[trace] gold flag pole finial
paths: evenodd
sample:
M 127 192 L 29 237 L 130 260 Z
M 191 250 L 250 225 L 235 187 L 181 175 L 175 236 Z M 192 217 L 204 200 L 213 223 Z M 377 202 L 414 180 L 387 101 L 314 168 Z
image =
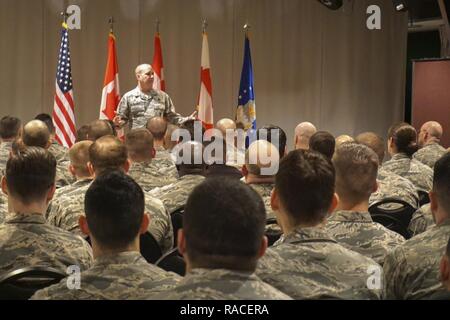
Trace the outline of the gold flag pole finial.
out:
M 203 33 L 206 33 L 206 28 L 207 30 L 208 24 L 206 17 L 205 19 L 203 19 L 202 25 L 202 29 Z

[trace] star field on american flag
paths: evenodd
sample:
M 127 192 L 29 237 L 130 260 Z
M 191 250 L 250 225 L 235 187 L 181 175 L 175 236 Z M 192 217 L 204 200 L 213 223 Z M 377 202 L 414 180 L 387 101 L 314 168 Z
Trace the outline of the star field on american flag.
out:
M 71 61 L 69 48 L 68 41 L 68 32 L 65 28 L 62 33 L 62 40 L 59 55 L 58 65 L 57 70 L 57 82 L 60 88 L 63 93 L 67 93 L 69 91 L 73 89 L 71 70 Z

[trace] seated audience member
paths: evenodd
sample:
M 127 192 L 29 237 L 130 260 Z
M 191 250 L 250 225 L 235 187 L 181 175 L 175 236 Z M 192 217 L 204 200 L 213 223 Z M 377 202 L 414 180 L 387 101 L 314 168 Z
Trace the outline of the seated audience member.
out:
M 371 258 L 381 265 L 387 253 L 404 242 L 404 238 L 398 234 L 373 221 L 368 209 L 369 197 L 377 188 L 377 182 L 378 158 L 374 151 L 363 145 L 349 142 L 342 145 L 337 149 L 333 159 L 333 163 L 336 173 L 336 192 L 339 197 L 339 202 L 335 210 L 328 219 L 327 228 L 329 234 L 335 238 L 341 244 L 349 249 Z
M 446 152 L 446 149 L 439 144 L 443 134 L 443 128 L 438 122 L 434 121 L 430 121 L 423 124 L 418 135 L 418 144 L 420 148 L 413 156 L 413 158 L 430 167 L 433 168 L 436 161 L 440 159 Z
M 415 186 L 418 191 L 428 192 L 432 189 L 433 175 L 433 170 L 429 167 L 414 159 L 412 159 L 412 155 L 418 150 L 417 141 L 417 137 L 416 130 L 408 124 L 404 123 L 400 123 L 391 127 L 388 133 L 388 151 L 391 156 L 391 160 L 387 161 L 383 164 L 383 169 L 393 172 L 411 181 Z
M 51 134 L 46 124 L 40 120 L 33 120 L 24 125 L 21 140 L 24 145 L 28 147 L 32 146 L 39 147 L 49 150 L 50 146 L 52 145 L 52 141 Z M 74 182 L 74 178 L 70 173 L 68 169 L 68 162 L 63 161 L 57 162 L 56 183 L 56 187 L 59 188 L 70 184 Z
M 339 148 L 342 144 L 356 141 L 354 139 L 354 138 L 348 135 L 344 134 L 345 135 L 341 135 L 335 138 L 335 149 Z
M 296 149 L 308 150 L 309 148 L 309 141 L 312 135 L 316 133 L 317 131 L 316 127 L 311 123 L 309 122 L 303 122 L 299 124 L 298 124 L 296 128 L 295 129 L 295 149 L 298 150 Z
M 50 137 L 51 143 L 49 148 L 48 149 L 55 157 L 58 163 L 65 162 L 63 161 L 68 161 L 68 154 L 67 156 L 68 149 L 57 142 L 55 136 L 55 127 L 52 118 L 49 114 L 43 113 L 36 115 L 35 119 L 41 121 L 45 123 L 50 133 Z
M 94 262 L 91 268 L 81 273 L 80 288 L 75 290 L 68 289 L 66 278 L 57 284 L 39 291 L 31 299 L 57 299 L 62 300 L 75 299 L 79 300 L 98 299 L 145 299 L 154 294 L 170 289 L 179 281 L 180 276 L 165 271 L 151 264 L 147 263 L 140 253 L 140 235 L 146 232 L 149 224 L 149 216 L 144 213 L 145 208 L 144 193 L 138 184 L 130 177 L 119 171 L 112 171 L 99 176 L 89 187 L 85 196 L 85 216 L 80 216 L 79 222 L 81 230 L 90 237 L 92 243 L 94 258 Z
M 378 188 L 370 197 L 369 202 L 369 206 L 386 198 L 393 198 L 405 201 L 414 208 L 418 208 L 418 201 L 419 197 L 416 189 L 412 182 L 390 171 L 383 169 L 385 168 L 381 165 L 385 155 L 385 145 L 383 138 L 372 132 L 366 132 L 356 136 L 356 142 L 364 145 L 372 149 L 377 154 L 379 162 L 378 177 L 377 175 Z M 395 205 L 391 204 L 387 204 L 382 207 L 394 209 Z
M 87 139 L 93 141 L 95 141 L 100 138 L 104 136 L 113 135 L 114 137 L 114 133 L 113 130 L 111 126 L 107 121 L 98 119 L 100 120 L 95 120 L 90 123 L 89 126 L 87 133 Z
M 309 150 L 315 151 L 320 153 L 330 160 L 332 159 L 335 149 L 335 137 L 328 132 L 324 131 L 318 131 L 310 138 L 310 142 Z
M 92 262 L 92 252 L 88 244 L 81 237 L 47 224 L 44 218 L 47 206 L 53 195 L 55 190 L 56 159 L 51 153 L 42 148 L 36 147 L 28 147 L 15 154 L 12 154 L 6 165 L 5 175 L 2 179 L 2 191 L 8 195 L 8 201 L 9 213 L 6 214 L 4 223 L 0 225 L 0 276 L 20 268 L 31 267 L 50 267 L 65 273 L 68 266 L 77 265 L 83 270 L 89 268 Z
M 230 146 L 226 141 L 220 137 L 214 137 L 214 145 L 221 148 L 220 153 L 215 147 L 211 152 L 212 159 L 207 159 L 208 167 L 207 165 L 206 176 L 207 178 L 216 177 L 228 178 L 238 180 L 242 179 L 243 176 L 241 171 L 234 166 L 227 165 L 227 152 L 228 148 L 234 148 L 234 146 Z
M 89 129 L 89 125 L 82 125 L 77 131 L 77 135 L 76 142 L 80 142 L 82 141 L 89 140 L 87 136 Z
M 444 287 L 443 291 L 438 292 L 431 297 L 431 299 L 438 300 L 450 300 L 450 238 L 447 244 L 446 250 L 441 260 L 440 267 L 440 278 L 442 282 Z
M 183 229 L 179 231 L 178 246 L 186 261 L 187 274 L 174 289 L 155 297 L 159 299 L 179 300 L 183 299 L 204 300 L 252 300 L 275 299 L 290 299 L 288 296 L 260 280 L 254 273 L 258 260 L 264 253 L 267 247 L 267 239 L 264 235 L 265 215 L 264 206 L 259 196 L 250 188 L 243 183 L 227 179 L 208 179 L 195 188 L 189 197 L 183 217 Z
M 220 131 L 222 138 L 227 141 L 226 158 L 227 159 L 226 164 L 235 167 L 239 170 L 241 170 L 244 160 L 245 155 L 244 144 L 242 146 L 242 150 L 238 144 L 238 140 L 236 135 L 237 131 L 236 132 L 237 127 L 235 121 L 227 118 L 224 118 L 219 120 L 216 124 L 216 129 Z M 226 140 L 228 132 L 228 135 L 233 134 L 234 138 L 232 143 Z
M 279 162 L 279 153 L 277 148 L 269 142 L 265 140 L 257 140 L 250 145 L 246 153 L 246 162 L 243 170 L 246 184 L 253 188 L 262 198 L 266 208 L 267 218 L 275 218 L 270 202 L 271 202 L 271 193 L 275 184 L 275 175 L 277 170 L 268 170 L 271 166 L 274 168 L 278 168 Z
M 383 292 L 382 281 L 369 289 L 367 282 L 368 270 L 376 271 L 383 280 L 382 268 L 373 260 L 353 251 L 347 249 L 335 241 L 323 226 L 327 215 L 335 209 L 338 199 L 334 192 L 335 182 L 335 173 L 332 163 L 322 155 L 315 152 L 301 150 L 297 150 L 290 153 L 281 160 L 279 169 L 275 181 L 275 188 L 272 194 L 272 206 L 283 232 L 281 239 L 268 249 L 265 255 L 260 259 L 256 273 L 265 282 L 296 299 L 381 299 Z
M 257 140 L 265 140 L 273 144 L 279 151 L 279 158 L 281 159 L 288 153 L 287 148 L 287 139 L 286 134 L 282 128 L 278 126 L 272 125 L 266 125 L 257 130 Z
M 178 163 L 178 171 L 180 179 L 168 185 L 154 189 L 149 194 L 153 197 L 162 201 L 169 212 L 172 213 L 180 209 L 184 208 L 189 195 L 195 187 L 205 179 L 206 167 L 203 157 L 203 146 L 201 143 L 194 141 L 190 141 L 179 144 Z M 196 164 L 196 159 L 200 161 Z
M 409 224 L 408 230 L 412 238 L 413 237 L 424 232 L 428 229 L 434 226 L 435 224 L 431 210 L 431 205 L 429 203 L 420 207 L 413 215 Z
M 155 188 L 164 186 L 176 182 L 178 177 L 177 169 L 174 163 L 170 161 L 166 161 L 166 166 L 156 165 L 157 159 L 154 159 L 155 155 L 155 151 L 153 143 L 153 136 L 148 130 L 144 128 L 134 129 L 127 133 L 124 141 L 128 151 L 128 157 L 131 163 L 131 165 L 128 173 L 145 191 L 149 191 Z
M 1 142 L 0 147 L 0 174 L 3 174 L 3 172 L 6 167 L 6 163 L 9 158 L 13 141 L 21 135 L 22 126 L 21 125 L 21 120 L 18 118 L 10 116 L 4 116 L 0 121 L 0 138 Z
M 94 179 L 105 173 L 116 170 L 127 172 L 130 165 L 127 153 L 127 148 L 118 138 L 110 135 L 99 138 L 89 147 L 89 157 L 90 161 L 88 165 L 89 171 Z M 51 216 L 53 217 L 49 222 L 65 230 L 71 231 L 82 235 L 78 223 L 79 217 L 84 214 L 84 198 L 89 185 L 88 184 L 67 194 L 59 196 L 57 200 L 53 202 Z M 148 230 L 158 242 L 163 252 L 169 251 L 173 246 L 173 229 L 170 217 L 161 201 L 150 196 L 146 192 L 145 197 L 145 211 L 151 215 L 151 221 Z
M 170 154 L 168 150 L 164 146 L 164 138 L 167 132 L 168 124 L 166 120 L 162 117 L 154 117 L 149 119 L 146 125 L 147 130 L 152 134 L 153 138 L 154 147 L 156 152 L 155 158 L 170 158 Z
M 437 161 L 434 168 L 433 189 L 430 193 L 431 207 L 432 212 L 436 225 L 423 233 L 410 239 L 387 255 L 384 264 L 386 291 L 387 298 L 392 299 L 419 299 L 428 298 L 442 288 L 438 274 L 440 260 L 446 246 L 450 232 L 450 154 L 447 154 Z

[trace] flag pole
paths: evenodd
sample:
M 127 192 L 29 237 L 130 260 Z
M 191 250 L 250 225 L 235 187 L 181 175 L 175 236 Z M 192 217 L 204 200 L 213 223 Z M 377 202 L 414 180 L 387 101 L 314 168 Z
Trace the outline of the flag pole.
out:
M 110 33 L 112 33 L 113 35 L 114 31 L 114 25 L 115 21 L 113 16 L 110 16 L 108 21 L 109 23 L 110 29 Z

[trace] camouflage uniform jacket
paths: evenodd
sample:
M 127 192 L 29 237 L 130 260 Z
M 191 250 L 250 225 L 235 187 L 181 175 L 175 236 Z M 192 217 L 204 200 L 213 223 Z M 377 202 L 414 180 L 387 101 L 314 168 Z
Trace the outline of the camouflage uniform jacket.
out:
M 333 213 L 328 220 L 326 227 L 329 234 L 345 247 L 359 253 L 372 259 L 382 266 L 386 254 L 406 241 L 401 235 L 386 228 L 381 224 L 373 222 L 369 212 L 361 212 L 340 210 Z
M 431 143 L 426 145 L 422 148 L 417 151 L 413 156 L 413 158 L 430 167 L 430 168 L 434 168 L 435 163 L 447 152 L 447 150 L 437 143 Z
M 51 211 L 48 217 L 48 222 L 53 225 L 68 231 L 76 233 L 83 236 L 79 228 L 78 221 L 80 215 L 84 215 L 84 200 L 85 194 L 90 185 L 88 184 L 60 197 L 52 203 Z M 160 200 L 154 198 L 145 193 L 145 211 L 150 214 L 151 220 L 148 230 L 155 238 L 160 245 L 163 252 L 164 253 L 170 250 L 173 246 L 173 229 L 170 217 L 163 204 Z
M 146 162 L 142 162 L 138 163 L 137 162 L 133 162 L 128 173 L 145 191 L 149 191 L 153 189 L 158 187 L 162 187 L 168 185 L 177 181 L 178 177 L 178 172 L 174 164 L 168 160 L 162 159 L 153 159 L 150 163 Z
M 265 283 L 253 273 L 228 270 L 224 269 L 208 269 L 198 268 L 193 270 L 185 276 L 175 288 L 162 294 L 155 296 L 154 299 L 173 300 L 291 300 L 290 297 L 269 285 Z
M 155 155 L 155 159 L 167 159 L 174 163 L 170 153 L 171 152 L 167 150 L 162 146 L 160 146 L 155 148 L 156 153 Z
M 91 249 L 88 243 L 81 238 L 68 232 L 46 224 L 44 217 L 40 214 L 24 214 L 8 213 L 4 223 L 0 225 L 0 275 L 19 268 L 35 266 L 48 267 L 52 267 L 65 273 L 68 266 L 75 265 L 79 266 L 81 270 L 86 270 L 91 266 L 93 258 Z
M 415 237 L 410 239 L 386 256 L 384 264 L 386 291 L 386 297 L 389 299 L 423 299 L 429 297 L 442 288 L 439 273 L 439 265 L 447 244 L 450 233 L 450 218 L 439 225 L 435 226 L 423 233 Z
M 409 225 L 408 230 L 413 237 L 424 232 L 428 229 L 435 225 L 434 219 L 431 210 L 430 204 L 428 203 L 419 208 L 413 215 Z
M 50 152 L 54 155 L 56 159 L 58 164 L 61 163 L 65 162 L 68 163 L 70 162 L 70 159 L 68 155 L 68 149 L 65 147 L 59 144 L 55 141 L 53 141 L 48 150 Z
M 175 286 L 181 278 L 177 275 L 173 273 L 165 271 L 147 262 L 138 252 L 123 252 L 118 254 L 96 258 L 91 268 L 81 273 L 80 289 L 71 290 L 67 288 L 67 280 L 65 279 L 58 284 L 49 287 L 42 290 L 37 291 L 31 299 L 36 300 L 91 300 L 95 299 L 108 300 L 126 300 L 147 299 L 153 294 L 165 291 Z
M 419 197 L 416 188 L 412 182 L 407 179 L 400 176 L 390 171 L 385 170 L 381 167 L 378 172 L 377 183 L 378 181 L 378 190 L 371 195 L 369 201 L 369 206 L 377 202 L 387 198 L 394 198 L 405 201 L 413 207 L 417 209 L 418 205 L 418 201 Z
M 250 184 L 249 186 L 253 188 L 261 197 L 263 200 L 266 210 L 267 219 L 276 218 L 275 214 L 272 209 L 271 206 L 271 193 L 274 187 L 274 183 L 264 183 L 262 184 Z
M 153 197 L 162 201 L 169 212 L 172 213 L 184 207 L 190 194 L 196 186 L 200 184 L 206 177 L 199 175 L 189 175 L 191 174 L 183 176 L 177 181 L 169 185 L 159 188 L 154 189 L 148 194 Z
M 6 165 L 10 155 L 12 144 L 13 143 L 9 141 L 5 141 L 0 143 L 0 173 L 2 177 L 5 173 Z
M 265 282 L 271 285 L 295 299 L 381 299 L 383 292 L 382 284 L 383 276 L 382 268 L 373 260 L 353 251 L 346 249 L 329 236 L 326 230 L 316 227 L 309 228 L 298 228 L 289 234 L 284 236 L 272 247 L 267 250 L 265 255 L 260 259 L 256 274 Z M 370 273 L 375 268 L 381 277 L 379 289 L 368 289 L 368 282 Z
M 394 155 L 391 159 L 383 164 L 382 168 L 389 171 L 393 172 L 411 181 L 415 186 L 417 190 L 421 190 L 427 192 L 431 191 L 433 182 L 433 169 L 414 159 L 410 159 L 407 155 L 400 153 Z
M 121 117 L 124 120 L 128 122 L 130 129 L 142 128 L 146 126 L 148 120 L 156 116 L 166 118 L 168 122 L 176 125 L 183 121 L 183 117 L 176 113 L 173 103 L 169 95 L 162 91 L 157 90 L 153 90 L 148 94 L 144 93 L 138 87 L 124 94 L 119 104 L 117 115 Z

